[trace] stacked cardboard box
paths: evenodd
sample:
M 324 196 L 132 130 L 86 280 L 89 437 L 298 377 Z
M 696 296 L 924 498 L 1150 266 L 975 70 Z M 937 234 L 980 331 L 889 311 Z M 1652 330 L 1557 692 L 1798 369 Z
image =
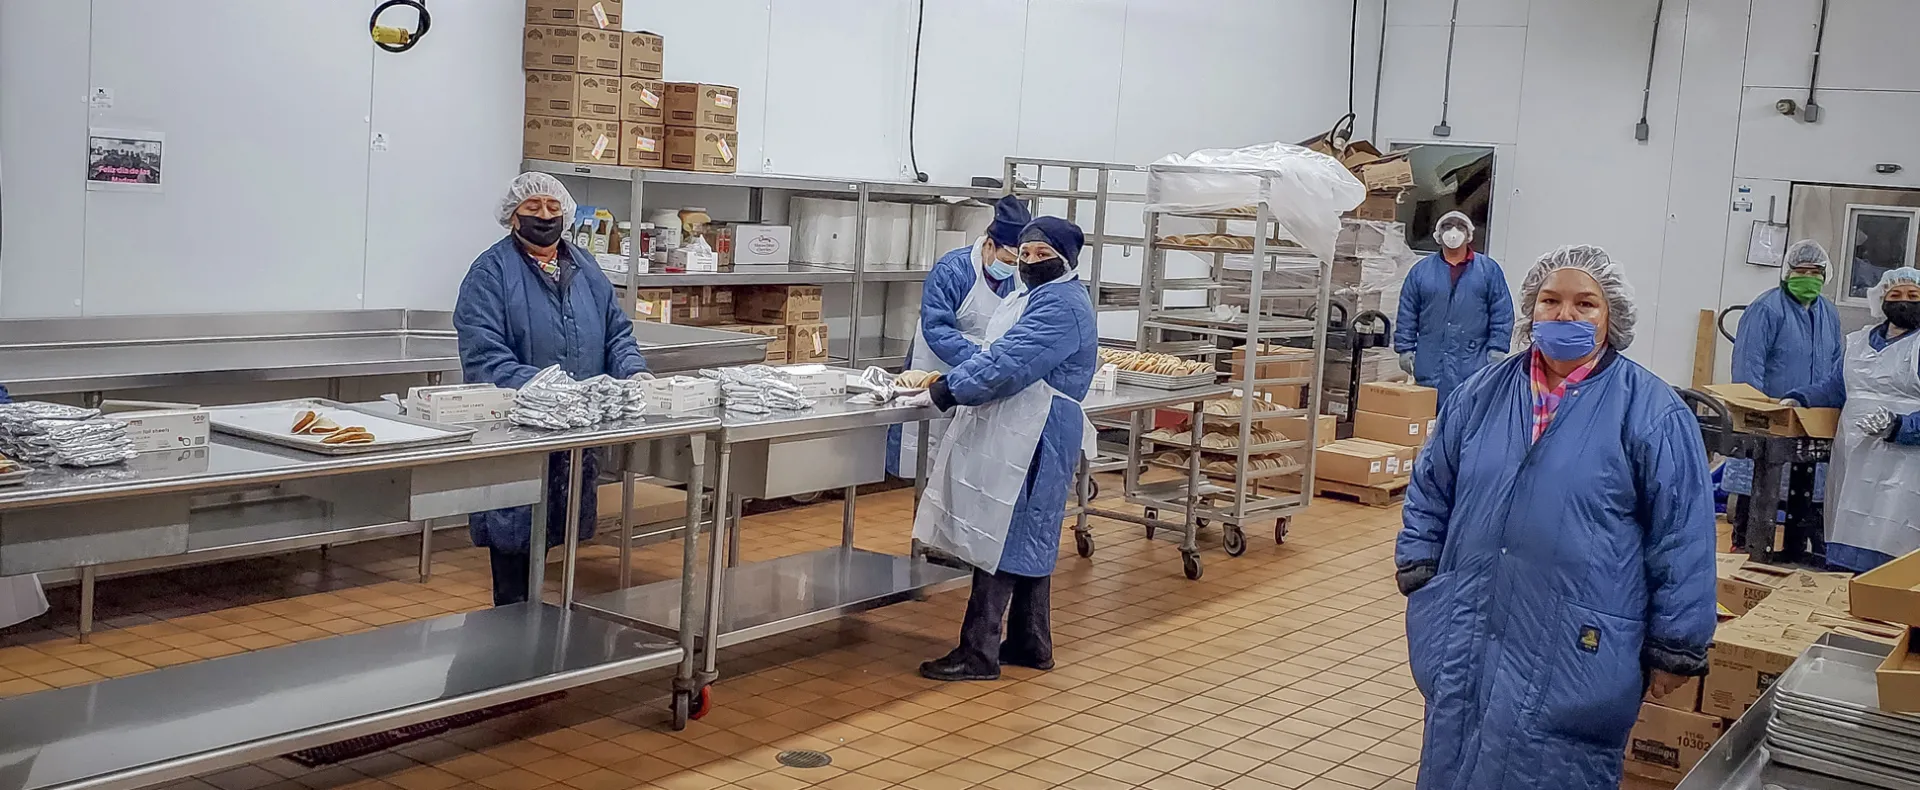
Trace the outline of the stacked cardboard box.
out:
M 1849 610 L 1855 617 L 1901 624 L 1898 639 L 1888 657 L 1876 672 L 1879 706 L 1888 712 L 1920 713 L 1920 552 L 1914 552 L 1853 580 Z
M 623 64 L 622 0 L 527 0 L 523 52 L 525 75 L 525 117 L 523 127 L 523 155 L 529 158 L 603 164 L 618 164 L 622 154 Z
M 823 321 L 823 289 L 819 286 L 754 286 L 741 291 L 738 297 L 737 317 L 743 322 L 784 327 L 787 335 L 787 363 L 821 362 L 827 359 L 827 326 Z
M 1408 383 L 1389 382 L 1362 384 L 1358 408 L 1354 416 L 1354 437 L 1415 449 L 1423 447 L 1436 426 L 1438 396 L 1436 390 Z
M 736 323 L 736 309 L 735 294 L 732 289 L 724 287 L 704 286 L 704 287 L 671 288 L 671 304 L 668 323 L 695 326 L 716 326 Z
M 1277 345 L 1263 344 L 1256 357 L 1262 359 L 1254 364 L 1252 379 L 1256 393 L 1282 409 L 1301 409 L 1305 390 L 1305 384 L 1284 384 L 1262 383 L 1278 380 L 1305 380 L 1311 377 L 1313 356 L 1311 352 Z M 1242 346 L 1232 351 L 1230 383 L 1237 386 L 1250 380 L 1247 374 L 1247 346 Z
M 1404 484 L 1413 471 L 1418 455 L 1418 449 L 1355 438 L 1337 441 L 1322 446 L 1316 451 L 1315 480 L 1368 487 L 1387 488 Z
M 1307 147 L 1334 157 L 1349 169 L 1368 189 L 1368 199 L 1347 214 L 1352 219 L 1393 222 L 1398 218 L 1400 197 L 1415 183 L 1410 157 L 1412 151 L 1400 151 L 1384 155 L 1368 141 L 1353 141 L 1343 149 L 1336 149 L 1325 137 L 1306 142 Z
M 1710 672 L 1703 684 L 1700 712 L 1730 719 L 1739 718 L 1806 648 L 1825 633 L 1834 632 L 1890 644 L 1897 640 L 1902 629 L 1856 616 L 1850 611 L 1855 582 L 1843 574 L 1825 574 L 1776 568 L 1764 575 L 1760 571 L 1768 566 L 1735 561 L 1742 555 L 1721 555 L 1719 598 L 1722 609 L 1732 609 L 1729 603 L 1747 607 L 1742 615 L 1721 623 L 1709 654 Z
M 739 92 L 735 87 L 706 83 L 666 82 L 666 97 L 663 105 L 666 134 L 664 167 L 670 169 L 731 174 L 737 170 Z

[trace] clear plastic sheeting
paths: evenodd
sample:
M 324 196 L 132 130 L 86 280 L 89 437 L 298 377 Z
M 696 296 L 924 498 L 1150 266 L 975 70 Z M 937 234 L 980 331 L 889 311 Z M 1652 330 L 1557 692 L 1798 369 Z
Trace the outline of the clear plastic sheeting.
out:
M 1358 206 L 1366 197 L 1366 188 L 1341 164 L 1333 158 L 1299 146 L 1275 142 L 1235 149 L 1204 149 L 1188 155 L 1170 155 L 1149 166 L 1146 210 L 1179 213 L 1231 212 L 1264 203 L 1287 233 L 1324 261 L 1333 259 L 1341 214 Z

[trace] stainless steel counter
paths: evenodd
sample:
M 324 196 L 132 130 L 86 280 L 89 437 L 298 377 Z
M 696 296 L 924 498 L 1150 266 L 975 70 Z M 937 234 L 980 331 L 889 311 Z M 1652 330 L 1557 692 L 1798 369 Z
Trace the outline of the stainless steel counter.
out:
M 1879 790 L 1873 786 L 1800 770 L 1771 762 L 1766 751 L 1767 726 L 1775 707 L 1775 690 L 1770 687 L 1748 711 L 1734 723 L 1678 786 L 1676 790 L 1851 790 Z M 1817 643 L 1873 655 L 1885 656 L 1888 646 L 1829 633 Z

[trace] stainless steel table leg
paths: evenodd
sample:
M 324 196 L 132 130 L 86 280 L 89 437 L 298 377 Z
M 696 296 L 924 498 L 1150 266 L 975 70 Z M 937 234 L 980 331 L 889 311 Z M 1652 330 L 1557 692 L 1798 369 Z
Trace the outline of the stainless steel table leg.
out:
M 687 723 L 679 718 L 681 699 L 690 706 L 693 695 L 698 693 L 699 685 L 696 681 L 696 630 L 700 627 L 696 614 L 696 587 L 698 560 L 698 535 L 703 517 L 703 485 L 707 464 L 708 438 L 703 435 L 688 436 L 691 461 L 687 487 L 686 526 L 682 531 L 683 543 L 678 634 L 678 642 L 683 653 L 673 685 L 676 698 L 674 727 L 683 729 Z
M 1188 579 L 1199 579 L 1201 572 L 1197 543 L 1197 512 L 1203 499 L 1202 492 L 1201 456 L 1197 440 L 1188 453 L 1188 493 L 1184 519 L 1185 534 L 1182 544 L 1183 566 Z M 1191 412 L 1192 435 L 1199 436 L 1204 429 L 1203 404 L 1194 403 Z
M 80 590 L 79 641 L 83 643 L 89 643 L 94 624 L 97 566 L 89 565 L 81 568 Z
M 917 508 L 926 486 L 930 456 L 929 448 L 930 442 L 930 420 L 922 420 L 917 423 L 919 440 L 916 444 L 916 459 L 914 489 L 914 501 Z
M 569 476 L 563 554 L 562 607 L 570 609 L 574 602 L 578 547 L 580 536 L 580 507 L 582 496 L 584 450 L 576 448 L 569 452 Z
M 98 408 L 104 403 L 104 393 L 97 391 L 90 391 L 82 394 L 83 405 L 89 408 Z
M 634 483 L 634 476 L 631 471 L 623 468 L 621 475 L 622 506 L 619 521 L 618 545 L 619 553 L 618 586 L 621 590 L 631 586 L 632 518 Z M 630 452 L 633 448 L 623 448 L 622 452 Z
M 724 556 L 725 567 L 730 568 L 738 567 L 740 563 L 740 548 L 741 532 L 738 526 L 743 516 L 744 499 L 729 496 L 724 505 L 718 505 L 726 516 L 729 526 L 727 533 Z M 720 468 L 727 469 L 730 465 L 730 450 L 723 455 L 725 460 Z M 725 491 L 729 487 L 723 484 L 719 490 Z
M 843 493 L 843 519 L 841 545 L 844 550 L 853 548 L 856 514 L 857 486 L 848 486 Z
M 434 526 L 431 519 L 425 519 L 419 522 L 421 530 L 418 574 L 420 583 L 425 583 L 431 580 L 432 553 L 433 549 L 432 539 Z
M 530 506 L 531 518 L 529 541 L 529 577 L 528 598 L 529 602 L 540 602 L 543 598 L 543 593 L 547 544 L 547 528 L 548 514 L 546 498 L 544 491 L 542 497 Z
M 441 385 L 443 379 L 443 375 L 441 371 L 429 371 L 426 375 L 427 386 L 437 386 Z
M 739 527 L 734 521 L 731 509 L 723 504 L 732 501 L 730 478 L 732 458 L 730 445 L 721 442 L 719 447 L 715 490 L 716 514 L 713 540 L 709 546 L 707 598 L 703 633 L 703 676 L 710 677 L 717 674 L 717 656 L 721 611 L 724 604 L 723 587 L 727 571 L 722 562 L 723 536 L 728 536 Z

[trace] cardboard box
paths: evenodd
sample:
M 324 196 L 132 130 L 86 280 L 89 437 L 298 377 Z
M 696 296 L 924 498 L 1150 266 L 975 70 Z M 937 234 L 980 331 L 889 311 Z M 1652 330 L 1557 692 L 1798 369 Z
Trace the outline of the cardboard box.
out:
M 1257 396 L 1272 404 L 1277 408 L 1288 409 L 1295 409 L 1302 408 L 1305 394 L 1305 387 L 1298 385 L 1287 385 L 1283 386 L 1256 386 L 1255 391 Z
M 1275 418 L 1260 421 L 1260 427 L 1278 432 L 1289 440 L 1304 441 L 1307 437 L 1307 417 L 1302 416 Z M 1330 415 L 1318 415 L 1314 418 L 1317 424 L 1316 447 L 1323 447 L 1337 441 L 1337 418 Z
M 710 326 L 737 323 L 734 299 L 730 290 L 709 287 L 699 288 L 672 288 L 672 306 L 669 323 L 698 326 Z
M 1287 359 L 1257 362 L 1254 366 L 1254 381 L 1296 379 L 1306 379 L 1312 377 L 1312 353 L 1298 353 L 1284 347 L 1267 345 L 1256 354 L 1260 357 L 1287 356 L 1292 358 Z M 1231 381 L 1246 381 L 1245 371 L 1247 364 L 1247 346 L 1242 346 L 1234 349 L 1230 359 Z
M 638 302 L 634 317 L 636 321 L 658 323 L 670 323 L 673 294 L 671 289 L 657 288 L 637 289 Z
M 1345 215 L 1354 219 L 1389 222 L 1397 221 L 1399 212 L 1399 193 L 1371 192 L 1361 204 Z
M 622 0 L 526 0 L 526 21 L 527 25 L 572 26 L 619 30 L 623 15 Z
M 530 71 L 525 71 L 525 115 L 530 116 L 570 118 L 574 116 L 578 77 L 571 71 Z
M 1404 478 L 1410 476 L 1421 449 L 1360 438 L 1345 440 L 1365 447 L 1369 445 L 1381 452 L 1388 454 L 1387 473 L 1394 478 Z
M 1703 684 L 1703 678 L 1690 678 L 1680 688 L 1665 696 L 1656 696 L 1653 690 L 1649 689 L 1642 702 L 1684 712 L 1698 712 L 1701 700 Z
M 783 225 L 755 225 L 742 224 L 723 226 L 718 233 L 718 250 L 723 266 L 730 265 L 741 266 L 772 265 L 787 266 L 791 260 L 792 227 Z
M 1433 418 L 1412 418 L 1361 411 L 1355 414 L 1354 425 L 1354 437 L 1407 447 L 1422 447 L 1430 437 L 1437 421 Z
M 635 31 L 626 34 L 622 45 L 623 63 L 622 72 L 624 76 L 646 78 L 657 80 L 663 77 L 664 51 L 664 41 L 662 36 L 648 31 Z
M 449 388 L 423 388 L 410 395 L 410 415 L 433 422 L 445 424 L 461 424 L 505 420 L 513 405 L 514 391 L 486 385 Z
M 676 415 L 717 406 L 720 399 L 720 385 L 718 381 L 692 376 L 673 376 L 650 380 L 645 388 L 645 400 L 649 414 Z
M 1657 705 L 1643 705 L 1628 743 L 1626 770 L 1639 776 L 1677 782 L 1696 766 L 1724 733 L 1726 725 L 1719 717 L 1677 710 Z
M 737 167 L 738 134 L 731 131 L 727 131 L 667 126 L 664 168 L 696 172 L 733 173 Z
M 1390 461 L 1396 472 L 1400 464 L 1398 456 L 1394 451 L 1376 443 L 1352 440 L 1344 440 L 1331 443 L 1317 449 L 1315 475 L 1319 479 L 1365 486 L 1385 485 L 1399 476 L 1388 469 Z
M 736 296 L 738 303 L 736 312 L 742 322 L 772 324 L 801 324 L 821 321 L 823 308 L 823 289 L 819 286 L 756 286 L 745 290 Z
M 1823 601 L 1837 590 L 1849 587 L 1848 577 L 1844 574 L 1818 573 L 1751 562 L 1746 554 L 1727 553 L 1716 556 L 1717 598 L 1719 605 L 1736 616 L 1747 614 L 1777 591 L 1786 590 L 1793 594 L 1811 596 Z
M 666 128 L 655 123 L 633 122 L 621 122 L 619 161 L 622 166 L 659 168 L 664 165 L 664 142 Z
M 1410 152 L 1403 151 L 1386 155 L 1372 161 L 1359 165 L 1355 170 L 1356 174 L 1369 191 L 1380 192 L 1393 192 L 1414 186 L 1414 175 L 1410 160 Z
M 711 130 L 736 131 L 738 122 L 738 89 L 730 86 L 702 83 L 668 82 L 665 108 L 667 125 Z
M 1915 651 L 1919 629 L 1909 628 L 1876 671 L 1876 677 L 1879 705 L 1885 711 L 1899 713 L 1920 713 L 1920 654 Z
M 686 515 L 686 491 L 642 482 L 634 482 L 633 487 L 632 505 L 628 524 L 635 526 L 654 524 L 684 519 Z M 600 534 L 612 535 L 617 528 L 622 500 L 621 486 L 618 482 L 599 486 L 597 493 L 597 521 Z
M 1363 411 L 1412 419 L 1431 419 L 1437 415 L 1438 399 L 1437 390 L 1407 382 L 1374 382 L 1361 385 L 1359 408 Z
M 789 367 L 777 372 L 780 377 L 800 390 L 802 396 L 808 398 L 822 398 L 846 395 L 847 391 L 847 375 L 844 371 L 815 364 L 811 365 Z
M 572 118 L 526 117 L 523 123 L 523 156 L 527 158 L 566 162 L 572 160 L 574 132 Z
M 1854 617 L 1910 625 L 1920 625 L 1920 552 L 1914 552 L 1853 579 L 1851 583 L 1850 610 Z
M 208 446 L 210 434 L 210 424 L 208 412 L 198 409 L 145 411 L 115 414 L 114 418 L 125 422 L 127 435 L 135 452 L 141 453 L 175 451 Z
M 783 325 L 741 324 L 718 325 L 712 328 L 726 331 L 765 336 L 773 339 L 766 347 L 765 364 L 785 364 L 787 360 L 788 348 L 790 340 L 788 327 Z
M 1701 389 L 1722 402 L 1730 411 L 1734 429 L 1742 432 L 1791 437 L 1835 438 L 1840 412 L 1836 409 L 1799 408 L 1782 405 L 1747 383 L 1705 385 Z
M 828 324 L 817 322 L 792 324 L 788 326 L 789 333 L 788 362 L 792 364 L 823 362 L 828 359 Z
M 523 34 L 523 67 L 528 70 L 563 71 L 621 77 L 620 33 L 594 29 L 559 26 L 530 25 Z
M 620 120 L 624 122 L 643 122 L 659 126 L 665 126 L 664 102 L 665 98 L 665 83 L 657 79 L 638 77 L 624 77 L 620 80 L 621 88 Z
M 1714 643 L 1709 651 L 1709 673 L 1704 682 L 1701 713 L 1736 720 L 1778 679 L 1806 648 L 1824 634 L 1825 630 L 1809 625 L 1784 625 L 1741 618 L 1721 625 L 1716 632 Z
M 576 92 L 573 104 L 575 109 L 574 118 L 605 121 L 620 121 L 622 113 L 622 87 L 620 78 L 591 74 L 576 75 Z
M 570 162 L 613 165 L 619 164 L 621 126 L 618 121 L 593 120 L 576 118 L 572 120 L 572 141 Z

